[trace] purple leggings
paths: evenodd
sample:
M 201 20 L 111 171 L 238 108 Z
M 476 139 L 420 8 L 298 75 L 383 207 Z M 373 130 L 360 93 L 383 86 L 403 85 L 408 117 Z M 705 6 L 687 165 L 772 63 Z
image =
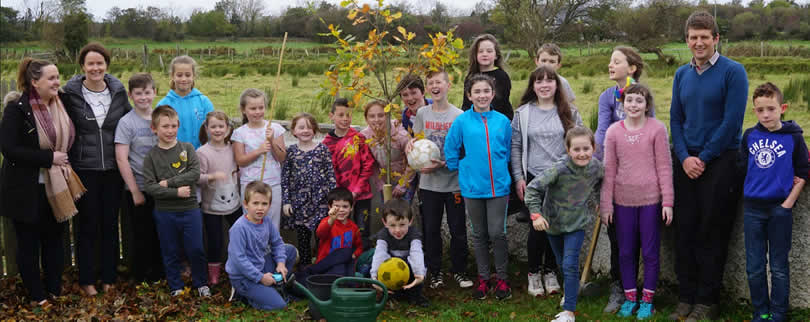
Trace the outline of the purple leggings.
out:
M 641 246 L 641 252 L 644 262 L 644 289 L 655 291 L 657 285 L 659 270 L 660 231 L 661 217 L 661 208 L 660 204 L 637 207 L 627 207 L 614 204 L 614 213 L 613 217 L 616 231 L 619 253 L 619 265 L 623 290 L 637 290 L 637 277 L 639 250 Z

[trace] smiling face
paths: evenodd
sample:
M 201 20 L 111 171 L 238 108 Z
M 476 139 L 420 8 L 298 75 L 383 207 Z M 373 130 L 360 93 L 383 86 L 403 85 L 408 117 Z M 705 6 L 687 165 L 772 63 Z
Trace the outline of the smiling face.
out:
M 242 201 L 246 211 L 246 215 L 251 222 L 260 222 L 265 216 L 270 206 L 271 198 L 267 195 L 262 193 L 256 192 L 252 192 L 246 201 Z
M 90 51 L 85 55 L 84 63 L 81 67 L 85 74 L 88 81 L 95 82 L 103 81 L 104 75 L 107 69 L 107 64 L 103 55 L 99 53 L 94 51 Z
M 533 85 L 534 91 L 539 101 L 546 101 L 553 100 L 556 93 L 557 85 L 555 80 L 547 77 L 536 79 Z
M 484 40 L 479 42 L 477 53 L 477 56 L 476 56 L 480 71 L 489 71 L 494 67 L 494 63 L 497 57 L 495 45 L 492 41 Z
M 781 115 L 787 110 L 787 104 L 780 104 L 776 97 L 761 96 L 754 99 L 754 105 L 753 110 L 759 122 L 770 131 L 775 131 L 781 129 Z
M 575 165 L 582 167 L 587 165 L 590 161 L 592 157 L 593 153 L 593 146 L 589 137 L 585 136 L 577 136 L 570 139 L 569 147 L 567 148 L 567 152 L 570 157 Z
M 694 29 L 690 28 L 687 33 L 686 42 L 696 61 L 702 64 L 709 60 L 715 52 L 715 47 L 719 40 L 719 34 L 716 38 L 712 35 L 712 31 L 708 29 Z
M 441 101 L 445 99 L 450 88 L 450 83 L 447 78 L 448 78 L 447 73 L 438 73 L 427 78 L 427 90 L 430 94 L 434 101 Z
M 332 208 L 336 208 L 336 219 L 342 223 L 345 223 L 351 214 L 352 210 L 352 204 L 347 200 L 334 200 L 330 207 Z
M 215 117 L 209 117 L 207 120 L 207 127 L 208 135 L 210 139 L 213 143 L 222 144 L 227 136 L 229 131 L 229 126 L 225 121 Z
M 416 113 L 420 107 L 425 105 L 424 93 L 418 88 L 405 88 L 399 93 L 402 100 L 405 105 L 412 113 Z
M 189 93 L 193 87 L 194 83 L 194 77 L 195 77 L 192 64 L 176 63 L 173 68 L 174 72 L 171 76 L 175 87 L 174 90 L 179 94 L 183 95 Z
M 388 231 L 395 239 L 400 240 L 405 237 L 408 232 L 409 228 L 412 223 L 412 220 L 409 220 L 405 217 L 398 217 L 391 215 L 386 215 L 383 219 L 383 223 L 385 227 Z
M 614 51 L 611 56 L 610 61 L 608 66 L 609 70 L 609 79 L 616 81 L 625 81 L 627 77 L 632 75 L 636 70 L 636 65 L 629 65 L 626 55 L 620 51 Z
M 484 81 L 480 81 L 473 83 L 468 94 L 468 98 L 473 102 L 475 110 L 481 112 L 489 110 L 491 101 L 494 97 L 494 92 L 492 88 L 488 82 Z
M 247 97 L 245 100 L 246 105 L 242 108 L 242 112 L 247 118 L 249 123 L 254 125 L 258 124 L 262 124 L 265 114 L 265 101 L 263 97 Z
M 52 98 L 57 96 L 60 85 L 59 73 L 58 69 L 54 64 L 42 66 L 40 78 L 31 81 L 32 87 L 36 90 L 40 97 L 44 102 L 48 102 Z
M 646 98 L 642 95 L 638 93 L 631 93 L 625 95 L 623 106 L 627 118 L 638 119 L 645 117 L 647 110 L 647 103 Z
M 560 59 L 559 61 L 559 56 L 555 55 L 551 55 L 546 52 L 542 52 L 535 58 L 536 68 L 544 65 L 550 67 L 556 72 L 561 66 Z
M 160 142 L 166 144 L 170 144 L 176 142 L 177 131 L 179 126 L 179 122 L 178 117 L 160 116 L 156 122 L 157 126 L 152 125 L 152 130 L 157 136 Z
M 314 137 L 314 126 L 305 118 L 299 118 L 295 124 L 292 130 L 293 134 L 299 141 L 303 143 L 307 142 L 311 142 Z
M 348 131 L 351 125 L 352 117 L 352 109 L 346 106 L 337 105 L 334 112 L 330 113 L 329 116 L 335 126 L 336 130 L 341 132 Z
M 134 88 L 130 91 L 129 96 L 133 102 L 136 109 L 140 110 L 145 112 L 151 110 L 152 105 L 156 94 L 153 88 L 150 83 L 148 87 L 142 88 Z
M 368 108 L 365 117 L 367 123 L 370 128 L 375 132 L 385 132 L 385 127 L 386 117 L 383 106 L 378 104 L 374 104 Z

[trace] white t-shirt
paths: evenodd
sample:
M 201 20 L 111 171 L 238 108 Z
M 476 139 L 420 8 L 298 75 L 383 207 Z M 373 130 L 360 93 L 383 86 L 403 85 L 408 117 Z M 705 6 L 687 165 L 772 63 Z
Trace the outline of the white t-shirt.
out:
M 100 127 L 102 126 L 106 117 L 108 111 L 111 105 L 112 98 L 108 87 L 105 87 L 105 89 L 99 92 L 93 91 L 82 85 L 82 93 L 84 98 L 87 103 L 91 108 L 93 112 L 98 125 Z
M 231 137 L 232 141 L 244 144 L 246 154 L 256 149 L 265 142 L 265 134 L 268 121 L 264 120 L 264 126 L 255 129 L 251 128 L 246 124 L 241 126 L 234 131 Z M 265 171 L 263 181 L 269 185 L 280 185 L 281 179 L 281 164 L 275 160 L 271 152 L 266 152 L 266 158 Z M 259 156 L 256 160 L 247 166 L 240 168 L 240 182 L 244 184 L 260 179 L 263 157 Z M 274 137 L 276 138 L 283 135 L 286 131 L 280 124 L 272 123 L 271 127 L 274 131 Z

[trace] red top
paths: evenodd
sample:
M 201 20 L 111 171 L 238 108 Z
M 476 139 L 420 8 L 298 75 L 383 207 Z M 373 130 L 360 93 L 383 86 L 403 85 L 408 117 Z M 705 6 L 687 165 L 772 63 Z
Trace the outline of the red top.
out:
M 325 217 L 320 222 L 316 230 L 316 235 L 319 240 L 316 263 L 320 261 L 332 252 L 332 250 L 343 248 L 355 248 L 354 252 L 355 258 L 359 257 L 363 250 L 361 236 L 358 228 L 352 220 L 348 219 L 343 223 L 336 219 L 331 227 L 328 223 L 329 217 Z
M 355 196 L 355 200 L 364 200 L 372 198 L 372 193 L 370 187 L 369 180 L 373 172 L 373 168 L 375 161 L 366 142 L 366 138 L 351 127 L 343 137 L 335 137 L 331 131 L 325 138 L 322 143 L 327 146 L 332 156 L 332 161 L 338 186 L 346 188 L 352 192 Z

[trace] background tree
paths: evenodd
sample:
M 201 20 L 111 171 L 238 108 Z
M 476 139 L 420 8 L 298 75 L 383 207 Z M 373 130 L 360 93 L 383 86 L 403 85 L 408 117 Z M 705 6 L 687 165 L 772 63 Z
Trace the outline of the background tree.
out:
M 222 11 L 214 10 L 205 12 L 201 11 L 193 11 L 187 26 L 189 35 L 211 38 L 230 36 L 235 32 L 235 27 L 226 20 L 225 15 Z
M 7 7 L 0 7 L 0 31 L 0 42 L 11 42 L 23 40 L 25 38 L 25 34 L 22 22 L 19 18 L 19 12 L 13 8 Z

